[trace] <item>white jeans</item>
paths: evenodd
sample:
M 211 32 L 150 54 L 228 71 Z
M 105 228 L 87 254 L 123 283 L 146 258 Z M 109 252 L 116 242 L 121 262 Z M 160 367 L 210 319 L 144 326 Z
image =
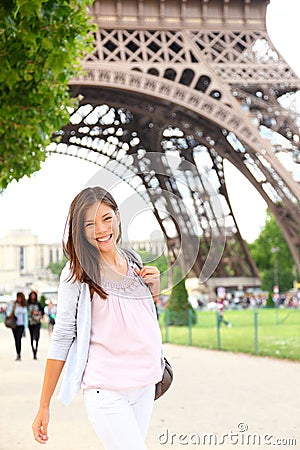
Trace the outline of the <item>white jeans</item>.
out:
M 89 419 L 106 450 L 147 450 L 145 443 L 145 439 L 152 412 L 154 400 L 155 385 L 151 385 L 140 388 L 117 391 L 113 391 L 102 389 L 92 389 L 84 390 L 84 400 L 87 413 Z

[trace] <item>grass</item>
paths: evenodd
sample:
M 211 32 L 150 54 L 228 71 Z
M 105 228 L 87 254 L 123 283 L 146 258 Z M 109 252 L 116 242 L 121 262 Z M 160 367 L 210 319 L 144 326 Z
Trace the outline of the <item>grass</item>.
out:
M 259 309 L 257 312 L 258 326 L 257 331 L 257 355 L 296 360 L 300 360 L 300 309 L 295 310 L 281 309 Z M 161 314 L 159 319 L 162 333 L 163 341 L 183 345 L 191 345 L 204 348 L 214 349 L 218 349 L 218 339 L 216 323 L 217 323 L 216 314 L 214 311 L 197 311 L 197 324 L 190 329 L 187 327 L 169 326 L 166 330 L 164 313 Z M 249 353 L 255 354 L 255 339 L 254 310 L 226 310 L 224 318 L 233 324 L 231 328 L 221 325 L 220 332 L 220 349 L 227 351 Z

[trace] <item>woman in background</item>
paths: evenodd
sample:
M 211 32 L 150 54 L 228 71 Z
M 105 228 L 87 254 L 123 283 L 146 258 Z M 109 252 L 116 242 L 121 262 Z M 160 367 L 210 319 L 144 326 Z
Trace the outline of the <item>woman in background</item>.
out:
M 31 346 L 33 353 L 33 357 L 36 361 L 37 357 L 38 345 L 40 337 L 41 320 L 44 314 L 44 310 L 42 304 L 38 301 L 38 297 L 37 292 L 33 291 L 29 294 L 28 301 L 28 317 L 29 329 L 31 341 Z
M 16 324 L 16 328 L 12 330 L 14 338 L 16 351 L 17 354 L 16 361 L 21 361 L 21 342 L 23 334 L 25 334 L 25 331 L 28 326 L 28 319 L 27 304 L 25 296 L 23 292 L 17 292 L 16 299 L 14 303 L 11 311 L 8 311 L 7 316 L 11 317 L 15 316 L 17 320 Z

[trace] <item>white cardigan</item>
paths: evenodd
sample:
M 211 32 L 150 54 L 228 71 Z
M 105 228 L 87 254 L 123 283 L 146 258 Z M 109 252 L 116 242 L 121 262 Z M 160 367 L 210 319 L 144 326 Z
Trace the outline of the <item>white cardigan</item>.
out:
M 62 403 L 66 405 L 70 403 L 80 389 L 83 375 L 87 361 L 90 341 L 91 319 L 91 303 L 90 292 L 88 284 L 77 281 L 67 281 L 70 276 L 70 272 L 69 263 L 67 263 L 61 274 L 58 292 L 58 299 L 56 320 L 48 354 L 48 359 L 53 359 L 66 361 L 64 376 L 59 394 L 59 398 Z M 162 348 L 161 355 L 162 374 L 164 369 L 164 357 Z M 154 303 L 151 300 L 151 305 L 156 315 Z M 135 265 L 130 259 L 128 264 Z
M 85 368 L 88 356 L 90 338 L 91 322 L 91 301 L 89 287 L 87 283 L 82 283 L 78 281 L 67 281 L 70 275 L 69 263 L 67 263 L 62 272 L 58 292 L 58 299 L 56 320 L 48 354 L 48 359 L 53 359 L 66 361 L 65 371 L 59 395 L 61 402 L 65 404 L 69 404 L 80 388 L 82 378 Z

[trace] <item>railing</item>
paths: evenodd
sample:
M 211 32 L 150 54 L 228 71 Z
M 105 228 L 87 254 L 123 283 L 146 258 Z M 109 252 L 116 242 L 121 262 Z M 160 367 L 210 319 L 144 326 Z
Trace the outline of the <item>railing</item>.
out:
M 269 356 L 294 360 L 300 360 L 300 309 L 276 308 L 272 309 L 260 308 L 241 310 L 226 310 L 222 321 L 217 311 L 197 311 L 197 323 L 192 325 L 192 312 L 187 312 L 186 326 L 171 326 L 170 313 L 167 309 L 160 314 L 159 319 L 163 341 L 183 345 L 191 345 L 205 348 L 255 354 L 263 356 Z M 176 313 L 172 312 L 173 319 Z

